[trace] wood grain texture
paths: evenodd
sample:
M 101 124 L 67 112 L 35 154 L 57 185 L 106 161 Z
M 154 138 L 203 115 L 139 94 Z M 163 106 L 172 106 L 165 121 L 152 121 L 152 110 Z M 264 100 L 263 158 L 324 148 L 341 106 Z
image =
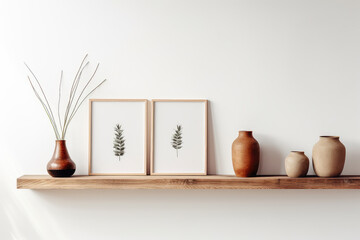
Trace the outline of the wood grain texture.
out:
M 17 179 L 17 188 L 20 189 L 360 189 L 360 176 L 345 176 L 334 178 L 321 178 L 313 176 L 302 178 L 291 178 L 284 176 L 263 176 L 248 178 L 240 178 L 233 176 L 210 175 L 206 176 L 75 176 L 68 178 L 53 178 L 47 175 L 25 175 Z

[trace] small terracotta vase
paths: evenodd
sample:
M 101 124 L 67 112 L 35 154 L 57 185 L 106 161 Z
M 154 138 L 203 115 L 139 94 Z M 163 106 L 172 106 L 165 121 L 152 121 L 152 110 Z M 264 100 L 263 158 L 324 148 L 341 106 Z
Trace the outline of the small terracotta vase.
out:
M 64 140 L 56 140 L 55 149 L 52 158 L 48 163 L 47 166 L 47 170 L 49 174 L 53 177 L 69 177 L 73 175 L 76 169 L 76 165 L 75 164 L 71 159 L 68 153 L 66 146 L 66 141 Z
M 286 157 L 285 162 L 285 169 L 288 176 L 293 178 L 306 176 L 309 168 L 309 160 L 307 156 L 301 151 L 291 151 L 289 155 Z
M 239 135 L 235 140 L 232 145 L 232 158 L 233 166 L 235 173 L 237 177 L 249 177 L 256 176 L 258 169 L 260 157 L 260 148 L 259 144 L 253 136 L 251 131 L 239 131 Z
M 344 167 L 346 154 L 346 149 L 344 145 L 340 142 L 339 137 L 335 136 L 321 136 L 319 141 L 314 145 L 312 158 L 314 170 L 317 176 L 322 177 L 336 177 L 340 175 Z

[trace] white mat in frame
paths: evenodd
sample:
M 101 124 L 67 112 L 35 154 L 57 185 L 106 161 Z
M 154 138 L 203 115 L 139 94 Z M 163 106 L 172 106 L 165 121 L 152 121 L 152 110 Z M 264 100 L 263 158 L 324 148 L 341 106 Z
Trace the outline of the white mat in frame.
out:
M 90 117 L 89 130 L 89 175 L 146 175 L 147 171 L 147 109 L 148 101 L 145 99 L 89 99 L 89 113 Z M 117 156 L 115 153 L 114 142 L 117 138 L 117 149 L 124 148 L 123 151 L 117 151 Z M 121 135 L 115 133 L 115 127 L 119 123 Z
M 161 100 L 151 100 L 151 138 L 150 171 L 151 175 L 207 175 L 207 122 L 208 100 L 178 100 L 163 99 Z

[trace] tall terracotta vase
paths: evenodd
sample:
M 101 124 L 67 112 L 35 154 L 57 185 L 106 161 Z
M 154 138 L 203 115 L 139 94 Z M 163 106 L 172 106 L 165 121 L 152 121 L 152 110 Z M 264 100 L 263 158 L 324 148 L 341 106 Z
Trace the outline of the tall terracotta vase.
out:
M 66 146 L 66 141 L 64 140 L 56 140 L 55 149 L 51 160 L 48 162 L 47 166 L 47 170 L 49 174 L 53 177 L 69 177 L 73 175 L 76 169 L 76 165 L 75 164 L 71 159 L 68 153 Z
M 319 141 L 314 145 L 313 150 L 313 155 L 312 157 L 314 170 L 317 176 L 322 177 L 336 177 L 340 175 L 344 167 L 346 154 L 346 149 L 344 145 L 340 142 L 339 137 L 335 136 L 321 136 Z
M 232 158 L 233 166 L 235 173 L 237 177 L 250 177 L 255 176 L 258 170 L 260 155 L 260 148 L 259 144 L 253 136 L 251 131 L 239 131 L 239 135 L 235 140 L 232 145 Z

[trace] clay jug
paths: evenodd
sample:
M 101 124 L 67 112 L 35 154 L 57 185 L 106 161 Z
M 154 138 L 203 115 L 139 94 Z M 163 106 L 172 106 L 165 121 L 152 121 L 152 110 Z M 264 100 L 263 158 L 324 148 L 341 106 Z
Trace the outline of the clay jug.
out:
M 339 137 L 335 136 L 321 136 L 318 142 L 314 145 L 313 150 L 313 155 L 312 157 L 314 170 L 317 176 L 322 177 L 336 177 L 340 175 L 344 167 L 346 154 L 346 149 L 344 145 L 340 142 Z
M 258 169 L 260 157 L 260 149 L 259 144 L 253 136 L 251 131 L 239 131 L 239 135 L 235 140 L 232 145 L 232 158 L 233 166 L 235 173 L 237 177 L 249 177 L 256 176 Z
M 307 156 L 305 155 L 303 151 L 291 151 L 289 155 L 286 157 L 285 162 L 285 169 L 288 176 L 296 178 L 297 177 L 302 177 L 306 176 L 307 173 L 309 168 L 309 160 Z
M 47 166 L 47 170 L 49 174 L 53 177 L 69 177 L 73 175 L 76 169 L 76 165 L 75 164 L 71 159 L 68 153 L 65 140 L 56 140 L 55 149 L 51 160 L 48 162 Z

